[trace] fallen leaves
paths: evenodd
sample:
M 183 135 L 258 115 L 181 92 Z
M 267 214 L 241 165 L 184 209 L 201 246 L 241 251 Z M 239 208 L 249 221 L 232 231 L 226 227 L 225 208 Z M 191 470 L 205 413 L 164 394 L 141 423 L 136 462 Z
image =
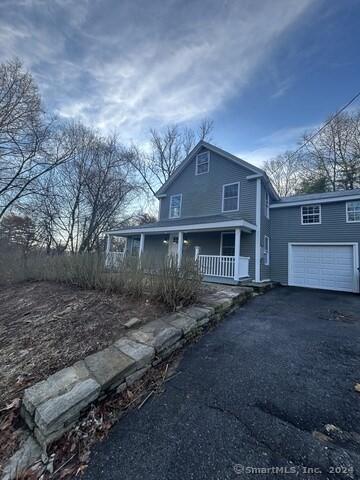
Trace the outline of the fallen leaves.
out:
M 360 383 L 356 383 L 354 386 L 354 390 L 360 393 Z

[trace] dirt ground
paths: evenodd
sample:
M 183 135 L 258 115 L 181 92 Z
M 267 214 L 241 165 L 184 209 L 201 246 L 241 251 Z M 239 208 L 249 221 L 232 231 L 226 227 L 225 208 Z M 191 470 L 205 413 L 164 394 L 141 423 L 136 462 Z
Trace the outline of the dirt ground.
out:
M 0 410 L 13 399 L 21 396 L 24 389 L 62 368 L 68 366 L 90 354 L 107 346 L 123 335 L 125 330 L 124 323 L 132 317 L 138 317 L 145 323 L 165 314 L 165 306 L 151 304 L 144 300 L 133 300 L 123 296 L 96 291 L 83 290 L 68 286 L 42 282 L 34 282 L 14 285 L 10 287 L 0 287 Z

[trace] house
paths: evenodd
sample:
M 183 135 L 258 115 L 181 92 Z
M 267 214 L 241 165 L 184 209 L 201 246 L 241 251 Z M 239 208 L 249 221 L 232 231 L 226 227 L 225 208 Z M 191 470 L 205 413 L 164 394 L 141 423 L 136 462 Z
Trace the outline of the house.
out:
M 200 141 L 156 194 L 159 201 L 159 222 L 136 227 L 124 228 L 108 232 L 107 261 L 113 264 L 126 255 L 146 255 L 152 258 L 172 257 L 179 264 L 186 258 L 193 258 L 197 261 L 206 281 L 235 284 L 245 281 L 264 282 L 270 280 L 289 285 L 355 292 L 359 292 L 360 194 L 360 190 L 323 193 L 280 198 L 263 170 L 211 144 Z M 111 239 L 114 235 L 126 237 L 124 252 L 111 252 Z

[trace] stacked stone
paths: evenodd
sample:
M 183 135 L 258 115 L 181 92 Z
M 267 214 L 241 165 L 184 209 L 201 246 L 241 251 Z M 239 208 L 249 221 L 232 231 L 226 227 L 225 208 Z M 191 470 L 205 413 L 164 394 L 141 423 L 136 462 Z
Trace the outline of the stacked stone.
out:
M 193 336 L 198 334 L 200 329 L 209 323 L 220 319 L 237 305 L 244 302 L 251 294 L 252 290 L 248 288 L 238 288 L 236 292 L 220 291 L 209 296 L 205 301 L 206 306 L 192 306 L 184 309 L 180 312 L 168 315 L 161 319 L 150 322 L 136 329 L 129 330 L 125 336 L 107 348 L 91 355 L 69 367 L 57 372 L 44 381 L 40 382 L 25 390 L 21 413 L 28 426 L 41 446 L 45 447 L 50 443 L 59 438 L 77 422 L 82 411 L 99 398 L 106 396 L 107 392 L 114 390 L 123 391 L 144 375 L 148 369 L 167 358 L 171 353 L 180 348 Z

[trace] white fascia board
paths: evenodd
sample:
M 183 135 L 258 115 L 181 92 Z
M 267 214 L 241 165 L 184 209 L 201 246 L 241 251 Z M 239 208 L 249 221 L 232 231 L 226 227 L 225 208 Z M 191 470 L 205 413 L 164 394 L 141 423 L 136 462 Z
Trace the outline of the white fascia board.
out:
M 230 220 L 228 221 L 217 222 L 198 224 L 184 225 L 147 228 L 131 229 L 122 229 L 106 232 L 106 234 L 111 235 L 132 234 L 136 235 L 142 233 L 163 233 L 185 231 L 217 230 L 219 230 L 226 228 L 233 228 L 238 227 L 250 230 L 256 230 L 256 226 L 244 220 Z
M 314 205 L 326 203 L 332 203 L 345 201 L 358 200 L 360 199 L 360 195 L 358 194 L 356 195 L 350 195 L 339 197 L 335 197 L 320 199 L 316 199 L 307 200 L 292 202 L 287 202 L 276 204 L 274 204 L 270 205 L 270 209 L 290 207 L 296 206 L 309 205 Z

